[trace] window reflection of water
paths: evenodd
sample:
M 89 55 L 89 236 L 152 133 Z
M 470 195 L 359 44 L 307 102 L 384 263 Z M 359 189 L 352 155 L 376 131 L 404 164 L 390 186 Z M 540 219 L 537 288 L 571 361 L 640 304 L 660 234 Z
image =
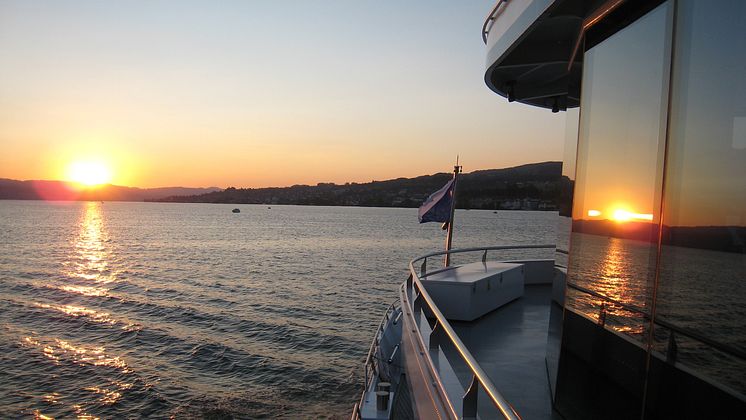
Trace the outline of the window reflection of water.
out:
M 643 311 L 647 303 L 646 294 L 649 273 L 648 266 L 650 255 L 650 244 L 645 242 L 577 233 L 573 233 L 573 246 L 571 262 L 571 274 L 570 282 L 598 293 L 610 299 L 609 300 L 578 292 L 568 293 L 568 306 L 597 321 L 605 317 L 604 323 L 615 330 L 641 339 L 645 329 L 643 316 L 639 313 L 625 308 L 636 308 Z
M 668 256 L 662 262 L 659 275 L 659 290 L 657 302 L 656 319 L 738 349 L 746 349 L 746 327 L 732 328 L 746 313 L 739 300 L 746 292 L 738 267 L 744 262 L 742 254 L 669 246 L 664 246 L 663 252 Z M 570 283 L 589 289 L 621 304 L 617 305 L 610 301 L 568 288 L 567 306 L 597 322 L 603 317 L 606 327 L 642 342 L 646 337 L 649 319 L 640 312 L 648 314 L 652 297 L 649 267 L 653 266 L 650 243 L 639 241 L 578 233 L 573 233 Z M 715 378 L 736 390 L 746 390 L 746 379 L 739 376 L 745 362 L 721 352 L 698 340 L 676 333 L 677 361 L 710 377 Z M 670 345 L 670 330 L 657 324 L 652 348 L 664 357 Z M 634 310 L 624 309 L 623 305 Z
M 664 293 L 659 294 L 657 305 L 658 316 L 685 328 L 704 333 L 719 341 L 746 347 L 746 326 L 735 330 L 729 327 L 724 331 L 719 331 L 716 325 L 724 319 L 738 319 L 746 315 L 746 308 L 733 311 L 746 289 L 746 284 L 742 281 L 739 266 L 744 262 L 742 254 L 669 246 L 663 246 L 668 259 L 662 261 L 660 272 L 659 287 Z M 573 273 L 570 282 L 592 290 L 622 304 L 644 309 L 648 303 L 648 266 L 650 262 L 649 244 L 639 241 L 574 233 L 580 237 L 574 242 L 571 263 Z M 602 300 L 592 296 L 580 298 L 576 296 L 570 306 L 595 319 Z

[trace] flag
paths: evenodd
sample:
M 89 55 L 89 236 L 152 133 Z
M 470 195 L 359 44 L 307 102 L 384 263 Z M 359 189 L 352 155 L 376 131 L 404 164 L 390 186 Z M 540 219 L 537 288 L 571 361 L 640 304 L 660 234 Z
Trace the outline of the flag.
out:
M 453 198 L 453 190 L 455 179 L 452 179 L 443 187 L 429 196 L 419 208 L 418 213 L 418 218 L 420 223 L 433 222 L 439 222 L 444 223 L 450 221 L 451 213 L 451 205 Z

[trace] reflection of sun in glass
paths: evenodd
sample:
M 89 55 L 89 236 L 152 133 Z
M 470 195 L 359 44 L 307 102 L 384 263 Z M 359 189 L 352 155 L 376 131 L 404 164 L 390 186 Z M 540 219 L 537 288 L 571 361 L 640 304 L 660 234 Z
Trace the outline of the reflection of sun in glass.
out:
M 615 209 L 612 215 L 613 220 L 620 222 L 625 222 L 635 220 L 639 220 L 652 221 L 654 215 L 647 213 L 637 213 L 623 209 Z
M 606 214 L 606 218 L 618 222 L 641 221 L 652 221 L 654 216 L 650 213 L 638 213 L 631 211 L 624 207 L 615 207 L 604 212 L 594 209 L 587 210 L 587 216 L 595 218 L 600 217 Z

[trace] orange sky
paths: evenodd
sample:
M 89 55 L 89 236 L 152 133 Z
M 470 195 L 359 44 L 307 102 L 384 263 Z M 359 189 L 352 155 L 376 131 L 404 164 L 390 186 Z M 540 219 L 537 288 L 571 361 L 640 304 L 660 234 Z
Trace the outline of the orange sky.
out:
M 97 160 L 111 167 L 113 184 L 140 186 L 279 186 L 325 182 L 361 182 L 450 171 L 458 153 L 466 171 L 561 159 L 564 115 L 508 103 L 490 91 L 483 82 L 485 50 L 478 32 L 493 0 L 453 4 L 381 2 L 315 2 L 290 5 L 279 2 L 229 2 L 217 7 L 208 2 L 180 2 L 178 8 L 159 2 L 105 3 L 81 0 L 63 4 L 49 3 L 43 9 L 21 0 L 0 3 L 0 50 L 4 52 L 0 72 L 0 177 L 19 179 L 64 179 L 72 161 Z

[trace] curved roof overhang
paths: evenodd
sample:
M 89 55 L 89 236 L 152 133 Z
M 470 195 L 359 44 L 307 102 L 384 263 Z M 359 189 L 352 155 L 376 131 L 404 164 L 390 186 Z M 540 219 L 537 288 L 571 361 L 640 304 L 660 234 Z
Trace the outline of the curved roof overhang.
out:
M 490 89 L 511 101 L 551 109 L 555 112 L 579 106 L 582 69 L 583 52 L 636 19 L 642 13 L 651 9 L 662 1 L 624 0 L 500 0 L 488 18 L 483 33 L 487 47 L 487 67 L 484 80 Z

